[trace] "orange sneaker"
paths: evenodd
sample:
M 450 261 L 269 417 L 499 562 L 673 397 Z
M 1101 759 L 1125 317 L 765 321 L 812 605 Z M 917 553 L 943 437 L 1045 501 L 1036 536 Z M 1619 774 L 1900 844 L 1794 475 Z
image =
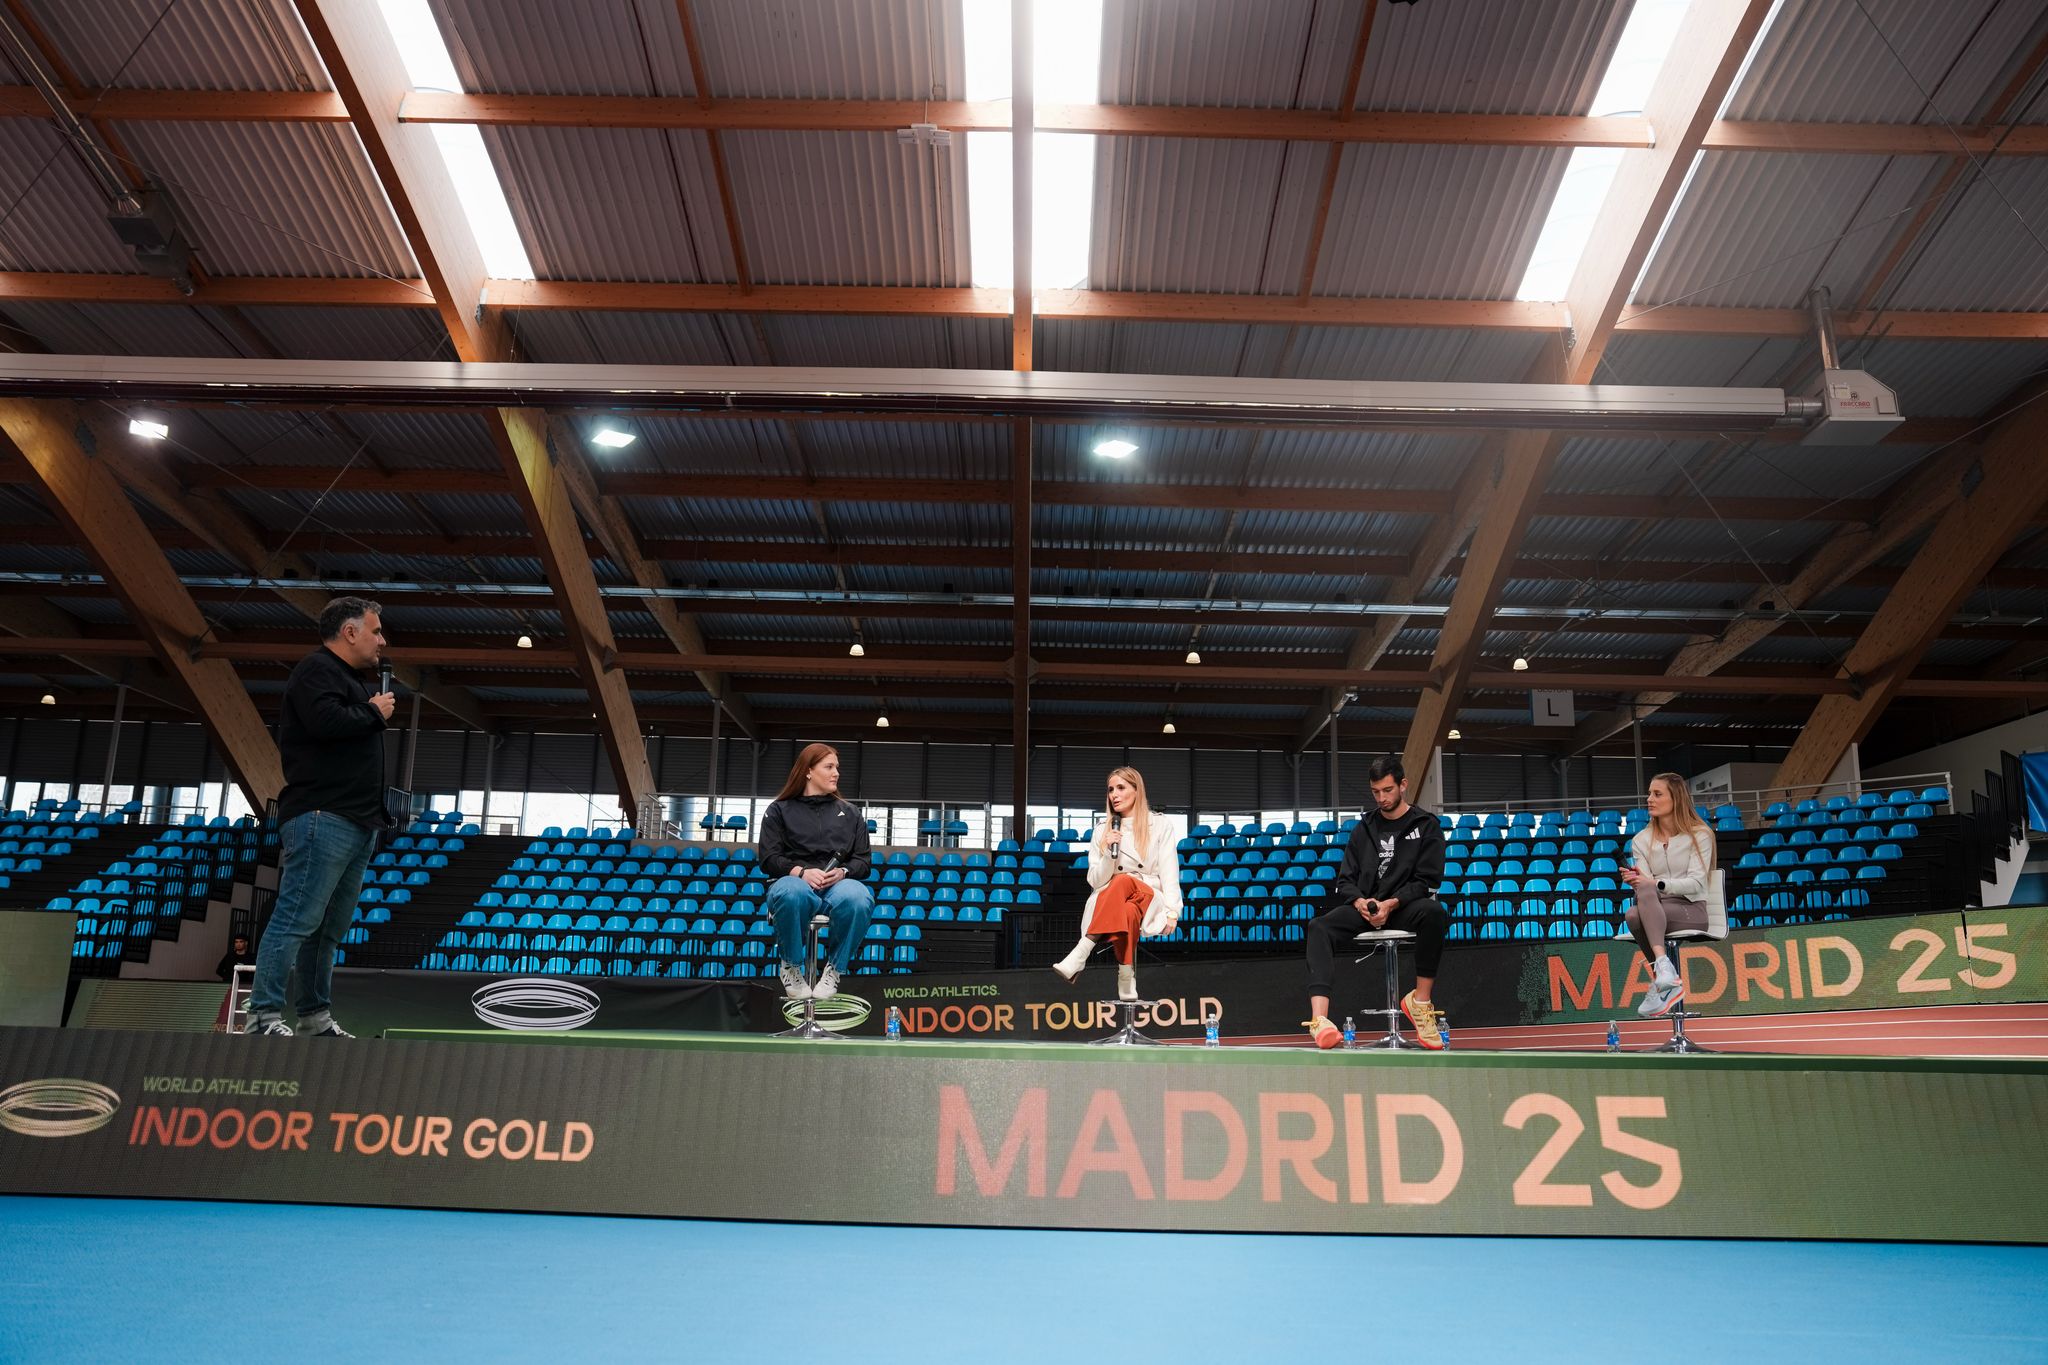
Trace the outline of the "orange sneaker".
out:
M 1328 1050 L 1336 1047 L 1341 1042 L 1341 1036 L 1337 1028 L 1327 1017 L 1318 1015 L 1304 1024 L 1318 1049 Z
M 1402 1013 L 1414 1027 L 1417 1040 L 1424 1048 L 1432 1050 L 1443 1050 L 1444 1042 L 1438 1023 L 1438 1013 L 1430 1001 L 1418 1000 L 1412 991 L 1403 997 L 1400 1006 Z

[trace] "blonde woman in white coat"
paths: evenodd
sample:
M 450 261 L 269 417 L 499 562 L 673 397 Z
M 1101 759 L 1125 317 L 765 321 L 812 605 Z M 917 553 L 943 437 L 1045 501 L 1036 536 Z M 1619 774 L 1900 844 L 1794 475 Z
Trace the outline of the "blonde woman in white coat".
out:
M 1099 943 L 1107 940 L 1118 961 L 1118 998 L 1137 1000 L 1134 960 L 1137 937 L 1170 934 L 1177 926 L 1183 903 L 1179 881 L 1177 846 L 1184 830 L 1179 818 L 1151 811 L 1140 772 L 1130 767 L 1119 767 L 1108 775 L 1107 816 L 1097 824 L 1090 846 L 1087 880 L 1094 889 L 1083 911 L 1081 940 L 1053 969 L 1070 982 L 1076 978 Z
M 1627 927 L 1652 965 L 1652 987 L 1638 1008 L 1644 1018 L 1667 1015 L 1685 996 L 1683 980 L 1666 953 L 1665 936 L 1671 930 L 1704 930 L 1708 923 L 1707 899 L 1716 859 L 1715 835 L 1694 807 L 1686 780 L 1677 773 L 1662 773 L 1652 778 L 1646 798 L 1650 823 L 1631 842 L 1632 861 L 1620 873 L 1634 893 L 1634 903 L 1626 913 Z

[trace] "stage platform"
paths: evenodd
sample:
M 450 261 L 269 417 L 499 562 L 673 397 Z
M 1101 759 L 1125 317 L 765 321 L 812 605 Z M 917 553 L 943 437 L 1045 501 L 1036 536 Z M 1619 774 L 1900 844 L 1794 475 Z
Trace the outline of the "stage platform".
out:
M 2048 1241 L 2048 1064 L 2037 1060 L 1486 1052 L 1384 1054 L 1284 1048 L 1098 1048 L 1075 1044 L 852 1040 L 809 1043 L 735 1034 L 434 1032 L 427 1036 L 352 1043 L 102 1030 L 0 1029 L 0 1193 L 117 1195 L 830 1222 L 1100 1229 Z

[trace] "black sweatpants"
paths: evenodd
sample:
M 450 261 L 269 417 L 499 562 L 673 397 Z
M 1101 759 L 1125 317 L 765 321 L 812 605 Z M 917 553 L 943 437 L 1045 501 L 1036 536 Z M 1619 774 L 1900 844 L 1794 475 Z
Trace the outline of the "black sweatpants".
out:
M 1330 996 L 1336 952 L 1356 947 L 1352 938 L 1370 927 L 1355 906 L 1347 903 L 1316 917 L 1307 925 L 1305 937 L 1311 995 Z M 1389 915 L 1382 927 L 1415 933 L 1416 975 L 1434 979 L 1440 964 L 1449 915 L 1436 899 L 1423 899 L 1400 906 Z

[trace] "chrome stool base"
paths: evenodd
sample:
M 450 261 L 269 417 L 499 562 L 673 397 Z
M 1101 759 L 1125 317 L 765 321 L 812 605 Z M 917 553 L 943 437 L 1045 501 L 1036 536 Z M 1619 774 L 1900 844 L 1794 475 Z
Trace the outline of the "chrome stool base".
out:
M 817 1022 L 815 998 L 807 996 L 804 1002 L 803 1021 L 791 1029 L 768 1036 L 812 1041 L 847 1041 L 841 1035 L 825 1028 Z M 806 938 L 807 976 L 814 984 L 818 973 L 817 967 L 822 932 L 829 924 L 829 917 L 821 914 L 812 917 L 808 924 Z
M 1128 1046 L 1159 1046 L 1160 1042 L 1145 1035 L 1138 1030 L 1135 1023 L 1136 1010 L 1141 1006 L 1151 1006 L 1157 1002 L 1145 1000 L 1129 1001 L 1118 999 L 1108 1002 L 1121 1010 L 1123 1022 L 1120 1028 L 1108 1036 L 1091 1040 L 1089 1045 Z

